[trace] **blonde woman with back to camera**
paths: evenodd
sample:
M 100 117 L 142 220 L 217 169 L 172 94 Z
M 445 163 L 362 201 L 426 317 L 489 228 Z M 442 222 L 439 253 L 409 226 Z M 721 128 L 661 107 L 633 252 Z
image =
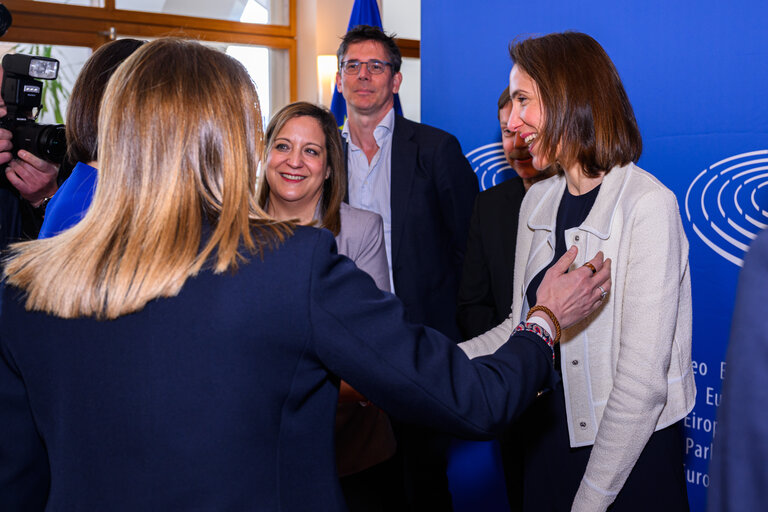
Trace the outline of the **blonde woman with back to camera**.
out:
M 99 177 L 91 207 L 80 223 L 54 237 L 12 245 L 0 291 L 0 454 L 0 510 L 186 511 L 190 510 L 339 511 L 346 508 L 336 475 L 333 430 L 340 377 L 392 415 L 472 438 L 492 438 L 534 399 L 538 390 L 553 385 L 551 338 L 538 323 L 521 324 L 513 339 L 492 356 L 470 361 L 458 347 L 439 333 L 404 321 L 400 300 L 382 291 L 348 259 L 338 255 L 330 232 L 278 221 L 265 213 L 255 197 L 258 162 L 263 149 L 258 98 L 244 66 L 222 53 L 194 42 L 170 38 L 145 43 L 117 69 L 107 85 L 98 120 Z M 599 255 L 591 260 L 598 274 L 585 269 L 564 273 L 577 254 L 572 250 L 550 271 L 539 289 L 539 301 L 567 327 L 595 310 L 601 304 L 599 287 L 610 289 L 610 261 Z M 547 322 L 539 311 L 534 322 Z

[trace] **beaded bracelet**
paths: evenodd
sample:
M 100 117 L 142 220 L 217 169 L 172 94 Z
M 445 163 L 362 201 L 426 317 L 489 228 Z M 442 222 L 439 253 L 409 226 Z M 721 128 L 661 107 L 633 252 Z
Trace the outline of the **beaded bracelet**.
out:
M 552 357 L 554 362 L 555 355 L 554 350 L 554 343 L 551 337 L 546 330 L 539 325 L 534 323 L 521 322 L 513 331 L 513 334 L 519 332 L 528 332 L 534 334 L 538 336 L 545 342 L 552 352 Z
M 550 309 L 545 306 L 541 305 L 536 305 L 529 310 L 525 320 L 529 320 L 533 313 L 537 311 L 541 311 L 548 316 L 554 327 L 556 332 L 555 334 L 554 343 L 559 342 L 561 337 L 561 328 L 560 324 L 554 314 Z

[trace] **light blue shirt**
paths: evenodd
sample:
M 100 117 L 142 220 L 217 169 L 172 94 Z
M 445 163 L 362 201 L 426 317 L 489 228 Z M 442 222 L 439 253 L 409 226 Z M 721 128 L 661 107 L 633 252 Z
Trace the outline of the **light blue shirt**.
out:
M 392 275 L 391 214 L 391 161 L 392 137 L 395 121 L 394 109 L 390 109 L 374 130 L 374 137 L 379 149 L 369 164 L 364 151 L 352 142 L 348 126 L 348 119 L 344 124 L 341 135 L 346 139 L 348 146 L 347 162 L 348 166 L 348 182 L 349 204 L 354 207 L 374 212 L 382 216 L 391 289 L 395 291 Z

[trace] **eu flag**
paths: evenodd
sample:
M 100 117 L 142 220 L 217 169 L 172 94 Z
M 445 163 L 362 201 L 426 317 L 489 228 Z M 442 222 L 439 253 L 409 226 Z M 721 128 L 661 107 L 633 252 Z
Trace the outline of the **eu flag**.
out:
M 348 31 L 359 25 L 366 25 L 375 26 L 383 29 L 379 9 L 376 0 L 355 0 L 347 29 Z M 346 102 L 342 95 L 334 86 L 334 90 L 331 103 L 331 111 L 334 115 L 341 130 L 346 119 Z M 402 115 L 402 110 L 398 94 L 394 95 L 394 109 L 397 114 Z

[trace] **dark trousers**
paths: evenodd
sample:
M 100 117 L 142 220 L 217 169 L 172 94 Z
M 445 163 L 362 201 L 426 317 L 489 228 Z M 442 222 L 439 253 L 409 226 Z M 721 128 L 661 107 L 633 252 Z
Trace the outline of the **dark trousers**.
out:
M 416 512 L 429 511 L 440 512 L 452 512 L 453 508 L 447 475 L 447 454 L 451 438 L 446 434 L 430 429 L 410 424 L 406 424 L 393 421 L 393 425 L 398 444 L 398 456 L 402 462 L 405 493 L 408 505 L 407 511 Z
M 357 473 L 341 477 L 340 482 L 347 506 L 350 512 L 399 512 L 407 509 L 406 501 L 403 484 L 402 467 L 402 462 L 397 455 L 390 459 Z
M 569 511 L 587 465 L 591 452 L 592 446 L 570 448 L 564 395 L 561 381 L 554 391 L 540 398 L 526 412 L 518 424 L 523 431 L 521 442 L 524 447 L 523 488 L 523 510 L 534 512 L 552 512 Z M 684 512 L 689 510 L 684 470 L 684 445 L 682 420 L 652 434 L 615 501 L 608 510 L 612 512 Z

